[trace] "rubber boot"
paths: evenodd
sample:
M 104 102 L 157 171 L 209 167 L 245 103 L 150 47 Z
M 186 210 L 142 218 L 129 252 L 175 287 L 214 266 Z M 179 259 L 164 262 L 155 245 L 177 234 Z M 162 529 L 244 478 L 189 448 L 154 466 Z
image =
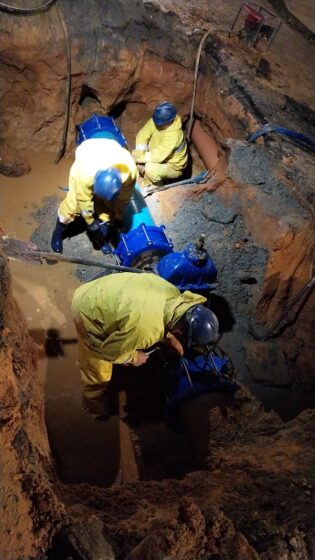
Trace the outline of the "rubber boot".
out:
M 59 218 L 58 217 L 55 228 L 52 235 L 51 242 L 51 247 L 54 252 L 58 253 L 62 253 L 63 251 L 63 235 L 66 229 L 67 225 L 60 222 Z
M 113 227 L 111 223 L 109 222 L 102 222 L 100 225 L 99 231 L 101 235 L 102 239 L 101 238 L 100 246 L 102 253 L 106 255 L 112 253 L 112 248 L 110 244 L 109 245 L 109 241 L 112 237 L 113 233 Z

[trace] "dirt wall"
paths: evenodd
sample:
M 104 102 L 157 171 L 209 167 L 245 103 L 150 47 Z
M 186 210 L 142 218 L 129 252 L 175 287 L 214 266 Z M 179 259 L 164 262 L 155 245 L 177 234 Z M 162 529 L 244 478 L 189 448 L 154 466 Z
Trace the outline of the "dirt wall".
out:
M 217 395 L 206 396 L 184 407 L 182 414 L 192 445 L 200 445 L 203 440 L 204 471 L 192 472 L 181 480 L 169 480 L 141 482 L 123 487 L 102 490 L 85 485 L 59 486 L 58 491 L 65 501 L 67 510 L 72 519 L 72 525 L 65 539 L 73 543 L 79 529 L 86 537 L 92 532 L 96 517 L 102 528 L 101 532 L 114 552 L 109 558 L 136 560 L 161 560 L 165 558 L 180 560 L 214 560 L 218 558 L 226 560 L 311 560 L 314 555 L 314 529 L 310 515 L 314 486 L 314 450 L 312 446 L 314 413 L 307 411 L 285 426 L 274 413 L 266 413 L 254 399 L 243 391 L 239 391 L 233 403 Z M 96 549 L 92 543 L 85 549 L 91 554 Z M 202 438 L 199 430 L 202 424 L 204 432 Z M 95 541 L 100 542 L 100 528 Z
M 47 548 L 52 534 L 58 529 L 65 518 L 63 506 L 55 496 L 52 485 L 54 478 L 53 467 L 44 418 L 43 395 L 36 368 L 37 357 L 35 344 L 28 334 L 26 322 L 21 315 L 11 294 L 10 277 L 6 260 L 1 253 L 0 258 L 0 441 L 1 452 L 0 459 L 1 524 L 0 531 L 0 558 L 7 560 L 40 557 L 41 552 Z

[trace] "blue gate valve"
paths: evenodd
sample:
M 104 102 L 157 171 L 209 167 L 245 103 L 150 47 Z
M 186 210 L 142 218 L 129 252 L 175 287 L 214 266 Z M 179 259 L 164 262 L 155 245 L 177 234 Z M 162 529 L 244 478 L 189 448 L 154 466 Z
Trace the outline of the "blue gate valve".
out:
M 178 363 L 177 367 L 163 376 L 163 381 L 167 398 L 167 406 L 169 411 L 175 408 L 188 399 L 194 398 L 200 395 L 212 392 L 221 392 L 233 396 L 236 390 L 241 386 L 231 378 L 227 376 L 224 372 L 230 359 L 226 356 L 219 357 L 215 352 L 211 352 L 207 355 L 198 355 L 181 358 Z
M 204 247 L 205 236 L 203 234 L 196 244 L 191 243 L 181 252 L 173 252 L 161 258 L 154 268 L 155 272 L 163 278 L 173 284 L 181 290 L 196 290 L 200 291 L 209 290 L 214 290 L 217 286 L 217 270 L 213 261 Z

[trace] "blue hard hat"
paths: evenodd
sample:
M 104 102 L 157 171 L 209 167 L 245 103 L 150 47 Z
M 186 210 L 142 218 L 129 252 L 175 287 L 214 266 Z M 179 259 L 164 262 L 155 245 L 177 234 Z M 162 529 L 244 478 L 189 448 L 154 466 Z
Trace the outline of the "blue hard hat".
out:
M 172 103 L 166 101 L 157 105 L 155 109 L 152 117 L 155 125 L 158 126 L 169 124 L 174 120 L 177 114 L 177 111 L 175 107 Z
M 201 304 L 197 304 L 189 309 L 186 313 L 185 316 L 188 328 L 188 342 L 187 346 L 204 346 L 214 342 L 218 339 L 219 329 L 219 325 L 217 317 L 210 309 Z
M 99 170 L 96 174 L 94 178 L 93 192 L 97 196 L 103 199 L 111 201 L 115 199 L 118 195 L 121 189 L 122 185 L 122 179 L 120 171 L 116 168 L 112 167 L 105 170 Z

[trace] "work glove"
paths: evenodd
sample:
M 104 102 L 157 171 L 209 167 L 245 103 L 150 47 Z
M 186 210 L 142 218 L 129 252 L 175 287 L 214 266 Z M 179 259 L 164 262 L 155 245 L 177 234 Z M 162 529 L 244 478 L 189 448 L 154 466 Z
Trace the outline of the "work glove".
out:
M 110 236 L 112 227 L 110 223 L 108 222 L 100 222 L 99 225 L 99 229 L 103 237 L 103 240 L 106 241 Z
M 97 219 L 95 219 L 92 224 L 88 225 L 88 232 L 92 234 L 92 235 L 96 234 L 100 234 L 102 235 L 104 240 L 106 240 L 110 235 L 112 227 L 112 224 L 109 222 L 101 222 Z
M 88 226 L 88 231 L 91 237 L 92 242 L 105 254 L 111 254 L 112 250 L 108 242 L 107 242 L 111 235 L 112 231 L 112 226 L 110 222 L 101 222 L 98 220 L 94 220 L 94 222 Z
M 90 235 L 91 241 L 100 248 L 102 247 L 104 241 L 104 237 L 100 227 L 100 223 L 99 220 L 94 220 L 93 223 L 88 225 L 88 232 Z
M 89 233 L 93 233 L 92 234 L 99 230 L 100 224 L 99 220 L 95 219 L 90 225 L 89 223 L 87 228 Z

